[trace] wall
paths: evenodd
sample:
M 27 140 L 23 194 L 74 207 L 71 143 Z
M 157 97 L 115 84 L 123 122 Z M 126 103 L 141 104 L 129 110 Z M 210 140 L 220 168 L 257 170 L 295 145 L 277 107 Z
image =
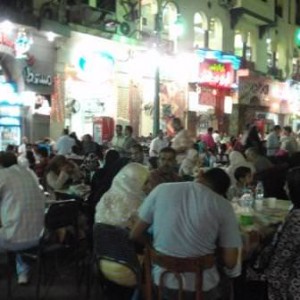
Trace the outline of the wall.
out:
M 195 0 L 191 1 L 177 0 L 180 10 L 185 26 L 185 31 L 184 36 L 180 38 L 179 50 L 184 52 L 187 51 L 191 51 L 193 48 L 194 32 L 193 27 L 194 29 L 193 19 L 194 21 L 194 14 L 197 12 L 202 12 L 206 15 L 208 20 L 211 18 L 216 18 L 220 20 L 223 26 L 222 49 L 212 49 L 215 50 L 222 50 L 226 52 L 233 51 L 233 32 L 230 27 L 230 21 L 229 10 L 225 9 L 219 5 L 217 0 L 210 1 L 212 6 L 208 6 L 208 2 L 204 2 L 203 5 L 199 5 L 199 2 Z

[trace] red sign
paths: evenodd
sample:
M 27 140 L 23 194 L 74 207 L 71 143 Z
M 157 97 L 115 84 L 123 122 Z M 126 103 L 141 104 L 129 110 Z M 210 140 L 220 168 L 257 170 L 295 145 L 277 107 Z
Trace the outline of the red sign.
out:
M 200 83 L 214 87 L 223 87 L 230 88 L 231 86 L 234 82 L 234 71 L 231 63 L 225 63 L 219 62 L 216 60 L 212 60 L 206 59 L 208 60 L 204 60 L 204 62 L 200 63 L 199 72 Z
M 214 107 L 216 106 L 216 96 L 214 94 L 213 90 L 210 88 L 203 88 L 202 87 L 201 92 L 199 95 L 199 104 L 202 105 L 206 105 Z
M 3 53 L 13 56 L 15 56 L 15 47 L 14 42 L 9 39 L 4 33 L 0 33 L 0 52 Z

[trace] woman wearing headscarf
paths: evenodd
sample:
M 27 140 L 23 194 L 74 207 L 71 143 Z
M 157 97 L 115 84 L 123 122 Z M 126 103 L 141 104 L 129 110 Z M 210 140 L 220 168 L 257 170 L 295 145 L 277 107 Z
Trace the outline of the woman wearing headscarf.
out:
M 97 223 L 102 223 L 117 226 L 131 228 L 133 224 L 138 209 L 145 195 L 142 189 L 148 178 L 149 172 L 147 168 L 138 163 L 129 163 L 121 169 L 114 179 L 110 188 L 102 197 L 96 206 L 95 221 Z
M 236 182 L 235 175 L 234 177 L 235 170 L 239 167 L 247 167 L 251 169 L 252 174 L 254 174 L 255 170 L 254 165 L 250 162 L 248 162 L 242 153 L 237 151 L 233 151 L 229 154 L 229 158 L 230 164 L 226 169 L 226 173 L 227 172 L 231 180 L 231 184 L 235 184 Z
M 137 211 L 145 195 L 143 191 L 143 187 L 147 180 L 149 175 L 148 169 L 144 166 L 138 163 L 133 162 L 125 165 L 117 174 L 113 179 L 111 187 L 101 198 L 96 207 L 94 231 L 93 236 L 94 246 L 94 250 L 98 255 L 106 257 L 99 260 L 99 267 L 106 281 L 106 295 L 108 299 L 115 300 L 121 299 L 130 300 L 137 284 L 137 275 L 128 266 L 135 267 L 132 269 L 139 269 L 139 264 L 135 245 L 129 238 L 129 230 L 133 225 L 137 216 Z

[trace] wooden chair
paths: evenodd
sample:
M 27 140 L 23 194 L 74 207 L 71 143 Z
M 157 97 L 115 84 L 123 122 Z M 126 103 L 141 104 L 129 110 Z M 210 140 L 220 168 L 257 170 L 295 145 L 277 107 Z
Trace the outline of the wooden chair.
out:
M 182 258 L 165 255 L 157 251 L 148 245 L 145 249 L 145 259 L 144 263 L 145 277 L 146 284 L 145 285 L 145 300 L 150 300 L 154 299 L 152 294 L 153 290 L 152 289 L 154 285 L 152 284 L 151 267 L 152 265 L 156 265 L 160 267 L 165 269 L 160 276 L 158 290 L 158 300 L 163 300 L 164 277 L 169 274 L 174 274 L 179 284 L 178 295 L 178 300 L 184 300 L 183 293 L 184 295 L 182 273 L 195 273 L 196 277 L 195 286 L 195 300 L 203 300 L 202 284 L 203 278 L 202 274 L 204 269 L 211 268 L 214 264 L 215 260 L 214 255 L 209 255 L 193 258 Z

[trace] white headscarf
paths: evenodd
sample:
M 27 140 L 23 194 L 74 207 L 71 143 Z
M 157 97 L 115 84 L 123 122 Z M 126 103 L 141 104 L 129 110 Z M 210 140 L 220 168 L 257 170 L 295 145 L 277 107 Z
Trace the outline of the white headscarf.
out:
M 243 155 L 243 154 L 237 151 L 233 151 L 229 154 L 229 158 L 230 164 L 226 171 L 230 177 L 232 185 L 233 184 L 237 183 L 236 182 L 234 175 L 235 170 L 239 167 L 247 167 L 251 169 L 252 175 L 255 171 L 254 165 L 250 162 L 247 161 Z
M 142 189 L 149 175 L 148 169 L 139 163 L 129 163 L 121 169 L 114 179 L 111 187 L 101 198 L 96 207 L 95 222 L 125 227 L 131 227 L 133 223 L 133 219 L 136 217 L 137 211 L 145 195 Z

